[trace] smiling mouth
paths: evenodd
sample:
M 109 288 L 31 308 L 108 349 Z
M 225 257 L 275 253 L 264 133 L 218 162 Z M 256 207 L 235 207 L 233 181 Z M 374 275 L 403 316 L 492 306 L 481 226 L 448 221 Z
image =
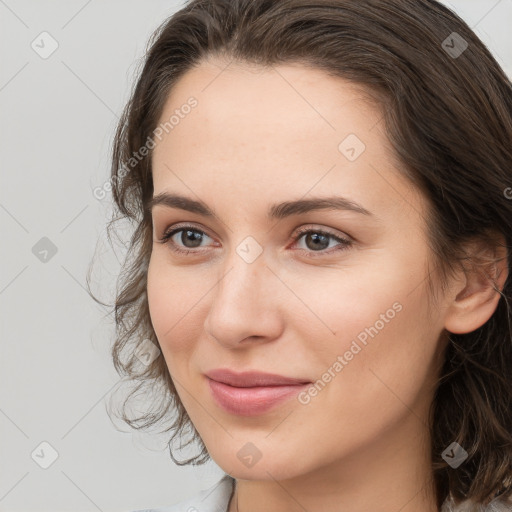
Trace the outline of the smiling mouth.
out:
M 253 383 L 260 378 L 260 383 L 266 379 L 268 383 L 272 378 L 260 375 L 254 378 L 254 374 L 250 377 L 246 375 L 239 379 L 240 385 L 233 385 L 215 380 L 207 376 L 210 391 L 216 403 L 227 412 L 233 414 L 243 416 L 250 416 L 259 415 L 269 411 L 288 400 L 295 397 L 302 391 L 309 386 L 312 382 L 297 381 L 297 379 L 291 379 L 281 378 L 281 381 L 287 381 L 287 383 L 264 385 L 247 385 L 251 378 Z M 291 384 L 290 381 L 296 381 Z M 279 379 L 274 378 L 274 381 Z

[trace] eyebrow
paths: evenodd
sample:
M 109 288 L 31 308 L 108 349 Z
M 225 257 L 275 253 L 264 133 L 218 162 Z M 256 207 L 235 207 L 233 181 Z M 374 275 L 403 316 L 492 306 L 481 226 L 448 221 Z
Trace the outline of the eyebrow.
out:
M 290 216 L 302 214 L 318 210 L 346 210 L 351 211 L 368 216 L 374 217 L 374 214 L 356 202 L 340 196 L 330 196 L 332 197 L 303 199 L 284 202 L 272 205 L 267 212 L 268 219 L 282 219 Z M 164 193 L 158 194 L 151 198 L 148 204 L 148 210 L 151 212 L 155 206 L 160 205 L 170 208 L 177 208 L 201 215 L 207 217 L 217 217 L 214 211 L 207 206 L 204 202 L 176 194 Z

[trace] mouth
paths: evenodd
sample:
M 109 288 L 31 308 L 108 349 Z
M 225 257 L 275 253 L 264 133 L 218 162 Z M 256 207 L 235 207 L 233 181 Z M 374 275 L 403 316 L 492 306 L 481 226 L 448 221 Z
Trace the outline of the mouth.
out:
M 206 373 L 210 390 L 215 401 L 222 409 L 229 413 L 242 416 L 250 416 L 259 415 L 269 411 L 277 406 L 294 397 L 312 383 L 304 379 L 287 377 L 275 374 L 254 371 L 239 373 L 226 369 L 218 369 Z

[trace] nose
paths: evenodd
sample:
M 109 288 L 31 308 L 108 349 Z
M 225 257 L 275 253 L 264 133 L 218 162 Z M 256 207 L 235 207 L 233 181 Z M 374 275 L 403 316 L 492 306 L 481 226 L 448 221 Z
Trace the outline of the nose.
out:
M 234 348 L 244 346 L 248 343 L 271 341 L 279 337 L 283 327 L 283 301 L 285 297 L 284 286 L 276 275 L 276 271 L 268 267 L 263 253 L 255 261 L 248 263 L 235 252 L 222 268 L 222 272 L 219 276 L 219 280 L 210 294 L 211 305 L 205 320 L 205 331 L 222 345 L 227 348 Z

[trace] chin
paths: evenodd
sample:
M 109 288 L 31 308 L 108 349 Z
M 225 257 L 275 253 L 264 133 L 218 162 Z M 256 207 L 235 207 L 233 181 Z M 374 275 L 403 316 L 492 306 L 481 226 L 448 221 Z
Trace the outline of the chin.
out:
M 274 451 L 269 446 L 267 449 L 257 452 L 254 447 L 249 443 L 243 444 L 241 449 L 237 447 L 229 454 L 224 451 L 221 453 L 210 453 L 215 463 L 225 472 L 237 479 L 248 480 L 270 481 L 275 480 L 281 481 L 293 478 L 307 472 L 307 468 L 303 468 L 297 462 L 296 458 L 292 453 L 288 456 L 285 455 L 277 456 Z

